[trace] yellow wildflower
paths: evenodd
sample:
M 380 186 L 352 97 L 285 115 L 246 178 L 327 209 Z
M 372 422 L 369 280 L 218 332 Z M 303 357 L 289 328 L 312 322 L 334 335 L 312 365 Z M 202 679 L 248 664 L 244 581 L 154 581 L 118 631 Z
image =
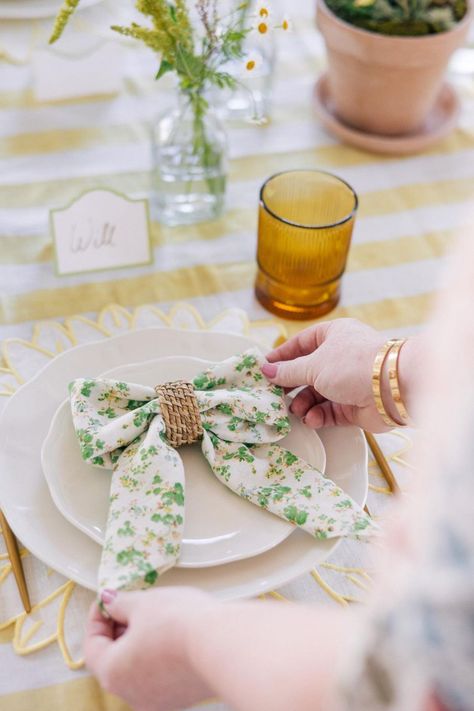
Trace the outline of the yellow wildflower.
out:
M 52 33 L 48 43 L 52 44 L 57 41 L 61 36 L 68 22 L 70 17 L 74 12 L 79 4 L 79 0 L 65 0 L 55 19 Z

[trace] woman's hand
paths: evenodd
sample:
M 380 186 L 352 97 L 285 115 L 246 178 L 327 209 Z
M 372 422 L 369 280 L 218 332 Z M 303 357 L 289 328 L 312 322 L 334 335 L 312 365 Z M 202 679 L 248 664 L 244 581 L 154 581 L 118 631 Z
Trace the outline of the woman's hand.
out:
M 186 708 L 211 697 L 217 697 L 238 711 L 289 711 L 336 711 L 333 701 L 336 661 L 346 645 L 345 639 L 353 633 L 354 615 L 345 611 L 264 601 L 222 602 L 194 588 L 164 587 L 140 592 L 102 592 L 102 600 L 110 618 L 103 618 L 96 603 L 91 608 L 84 647 L 87 666 L 106 690 L 121 697 L 136 711 L 173 711 Z
M 333 321 L 322 322 L 302 331 L 267 355 L 268 364 L 263 365 L 262 371 L 270 381 L 289 389 L 306 386 L 293 400 L 290 410 L 305 421 L 308 426 L 315 429 L 326 426 L 354 424 L 373 432 L 382 432 L 388 430 L 377 410 L 373 399 L 371 375 L 376 354 L 387 338 L 372 328 L 354 319 L 341 319 Z M 409 404 L 411 385 L 410 362 L 414 345 L 409 340 L 401 350 L 399 361 L 399 379 L 405 404 Z M 400 420 L 391 397 L 386 373 L 382 372 L 382 397 L 387 411 L 393 419 Z
M 121 697 L 130 704 L 134 711 L 169 711 L 186 708 L 212 695 L 206 685 L 194 671 L 188 655 L 188 631 L 193 628 L 193 618 L 198 618 L 209 608 L 217 604 L 212 597 L 192 588 L 170 588 L 124 593 L 104 590 L 102 597 L 109 619 L 102 615 L 96 602 L 91 607 L 86 632 L 84 651 L 87 666 L 106 690 Z

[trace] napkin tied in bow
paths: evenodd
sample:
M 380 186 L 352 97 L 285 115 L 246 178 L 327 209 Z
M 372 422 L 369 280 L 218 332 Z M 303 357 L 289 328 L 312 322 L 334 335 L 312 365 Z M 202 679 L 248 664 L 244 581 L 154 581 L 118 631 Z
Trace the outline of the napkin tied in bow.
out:
M 169 443 L 159 397 L 153 388 L 132 383 L 101 379 L 94 380 L 78 379 L 70 385 L 72 416 L 83 459 L 96 466 L 113 470 L 106 533 L 99 573 L 99 588 L 132 589 L 148 587 L 178 560 L 184 525 L 185 475 L 180 455 Z M 259 370 L 265 360 L 258 350 L 253 349 L 215 365 L 198 375 L 192 383 L 196 405 L 201 419 L 202 451 L 217 479 L 240 496 L 305 530 L 317 539 L 372 532 L 372 521 L 354 501 L 330 480 L 305 461 L 276 443 L 289 433 L 290 426 L 282 389 L 268 382 Z

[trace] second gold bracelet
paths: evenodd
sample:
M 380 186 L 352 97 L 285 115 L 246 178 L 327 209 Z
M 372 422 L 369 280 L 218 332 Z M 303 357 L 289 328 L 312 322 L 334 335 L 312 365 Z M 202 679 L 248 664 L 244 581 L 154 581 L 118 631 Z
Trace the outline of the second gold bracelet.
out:
M 378 351 L 373 364 L 372 375 L 372 390 L 375 403 L 377 410 L 383 421 L 386 425 L 393 428 L 401 425 L 391 418 L 384 407 L 381 390 L 381 385 L 382 369 L 387 355 L 394 345 L 398 343 L 398 339 L 389 339 Z
M 402 339 L 395 342 L 388 353 L 388 362 L 387 360 L 389 383 L 392 397 L 398 414 L 403 424 L 406 425 L 409 423 L 409 416 L 402 399 L 400 389 L 398 375 L 398 367 L 399 355 L 402 347 L 405 343 L 407 339 Z

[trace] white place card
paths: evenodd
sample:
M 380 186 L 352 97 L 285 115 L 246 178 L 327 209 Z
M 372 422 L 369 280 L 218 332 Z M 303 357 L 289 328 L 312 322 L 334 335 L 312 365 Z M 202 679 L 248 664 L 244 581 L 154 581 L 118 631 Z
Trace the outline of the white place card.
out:
M 85 193 L 64 209 L 58 209 L 50 211 L 50 220 L 56 258 L 56 270 L 58 275 L 65 275 L 149 264 L 152 260 L 148 205 L 147 200 L 133 200 L 110 190 L 96 189 Z

